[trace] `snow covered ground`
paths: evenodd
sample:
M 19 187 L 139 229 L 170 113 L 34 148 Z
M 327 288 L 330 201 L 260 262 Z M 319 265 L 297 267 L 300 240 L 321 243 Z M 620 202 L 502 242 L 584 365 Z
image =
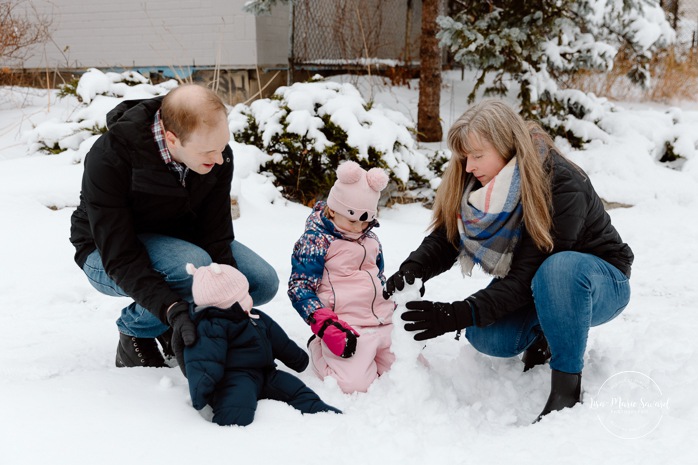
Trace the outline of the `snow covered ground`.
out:
M 698 383 L 698 285 L 698 147 L 698 109 L 694 102 L 673 110 L 638 104 L 605 120 L 614 133 L 605 141 L 568 155 L 587 171 L 602 198 L 633 206 L 610 211 L 614 224 L 635 252 L 631 303 L 619 318 L 590 332 L 583 382 L 585 404 L 550 416 L 537 425 L 530 424 L 544 405 L 549 389 L 549 368 L 544 365 L 524 374 L 519 359 L 494 359 L 478 353 L 464 341 L 445 336 L 429 342 L 423 352 L 431 367 L 411 362 L 407 342 L 398 343 L 404 360 L 363 394 L 344 395 L 331 380 L 321 382 L 308 370 L 299 376 L 328 402 L 344 410 L 344 415 L 323 414 L 303 416 L 282 402 L 261 401 L 252 426 L 223 428 L 207 422 L 191 407 L 186 381 L 178 369 L 118 369 L 113 366 L 117 337 L 114 321 L 128 300 L 105 297 L 93 289 L 73 262 L 68 219 L 78 202 L 82 166 L 80 154 L 27 155 L 22 133 L 51 118 L 65 119 L 76 108 L 42 90 L 0 88 L 0 433 L 0 464 L 32 464 L 193 463 L 338 464 L 546 464 L 551 463 L 694 464 L 698 449 L 694 438 L 698 417 L 695 394 Z M 275 299 L 264 307 L 301 346 L 311 334 L 288 302 L 284 285 L 290 273 L 290 253 L 310 210 L 298 204 L 268 201 L 271 185 L 252 173 L 240 181 L 241 218 L 235 221 L 236 236 L 274 265 L 283 285 Z M 379 235 L 384 247 L 388 273 L 392 273 L 424 235 L 430 212 L 415 204 L 381 210 Z M 466 279 L 455 269 L 428 283 L 426 299 L 460 300 L 489 282 L 482 272 Z M 416 120 L 417 91 L 373 85 L 361 82 L 362 92 Z M 456 73 L 446 76 L 441 107 L 445 128 L 464 110 L 468 84 Z M 658 144 L 668 130 L 687 141 L 686 153 L 694 152 L 678 171 L 655 161 Z

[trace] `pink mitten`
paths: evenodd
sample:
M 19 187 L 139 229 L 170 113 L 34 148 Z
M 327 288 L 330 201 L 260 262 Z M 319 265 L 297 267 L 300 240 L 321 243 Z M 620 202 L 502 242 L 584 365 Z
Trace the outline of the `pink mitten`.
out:
M 313 313 L 309 319 L 312 332 L 322 339 L 332 353 L 343 358 L 348 358 L 355 354 L 358 334 L 350 325 L 339 319 L 335 313 L 328 308 L 320 308 Z

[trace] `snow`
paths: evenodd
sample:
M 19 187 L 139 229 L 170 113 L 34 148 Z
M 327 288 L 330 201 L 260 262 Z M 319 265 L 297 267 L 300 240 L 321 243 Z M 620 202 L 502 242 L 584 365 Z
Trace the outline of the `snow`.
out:
M 58 156 L 32 152 L 29 133 L 45 121 L 66 121 L 76 113 L 76 99 L 59 100 L 42 90 L 0 88 L 0 237 L 0 309 L 0 461 L 3 465 L 150 462 L 173 464 L 208 463 L 458 464 L 515 463 L 519 465 L 613 463 L 622 464 L 695 463 L 698 446 L 692 438 L 698 418 L 695 388 L 698 383 L 697 335 L 698 216 L 698 109 L 694 103 L 673 107 L 618 103 L 616 111 L 603 114 L 601 124 L 608 136 L 575 153 L 562 143 L 570 158 L 586 170 L 602 198 L 631 205 L 609 211 L 616 227 L 635 252 L 630 305 L 616 320 L 590 331 L 583 381 L 585 403 L 531 425 L 547 399 L 550 369 L 543 365 L 523 374 L 520 359 L 495 359 L 476 352 L 466 341 L 447 334 L 422 346 L 396 332 L 394 369 L 373 384 L 368 393 L 344 395 L 333 380 L 319 381 L 308 369 L 299 376 L 327 402 L 343 410 L 344 414 L 302 415 L 284 403 L 262 400 L 252 426 L 223 428 L 210 423 L 191 407 L 186 381 L 178 369 L 116 369 L 114 363 L 117 334 L 114 320 L 129 300 L 104 296 L 94 290 L 72 260 L 73 249 L 68 240 L 70 216 L 78 202 L 83 158 L 90 139 Z M 266 258 L 278 272 L 282 287 L 273 301 L 263 307 L 302 346 L 311 333 L 292 308 L 285 292 L 293 243 L 301 233 L 310 208 L 283 200 L 271 182 L 256 171 L 270 155 L 233 143 L 236 156 L 235 192 L 239 193 L 241 217 L 235 221 L 236 237 Z M 639 439 L 624 439 L 603 424 L 593 401 L 608 379 L 623 372 L 637 372 L 654 380 L 666 404 L 657 427 Z M 421 241 L 429 222 L 429 211 L 413 203 L 381 210 L 378 233 L 383 245 L 389 275 Z M 416 122 L 417 86 L 391 88 L 363 77 L 355 83 L 362 94 Z M 487 284 L 490 278 L 477 270 L 467 279 L 455 268 L 426 284 L 426 299 L 445 301 L 462 299 Z M 463 112 L 473 79 L 445 72 L 441 113 L 445 129 Z M 665 140 L 676 139 L 685 161 L 678 170 L 657 161 Z M 96 121 L 97 112 L 80 117 Z M 443 143 L 428 146 L 444 149 Z
M 658 3 L 653 5 L 644 5 L 642 15 L 635 18 L 629 26 L 630 33 L 635 35 L 636 43 L 644 50 L 648 50 L 654 44 L 661 40 L 662 37 L 668 37 L 672 41 L 676 41 L 676 33 L 666 19 L 666 16 L 662 8 Z

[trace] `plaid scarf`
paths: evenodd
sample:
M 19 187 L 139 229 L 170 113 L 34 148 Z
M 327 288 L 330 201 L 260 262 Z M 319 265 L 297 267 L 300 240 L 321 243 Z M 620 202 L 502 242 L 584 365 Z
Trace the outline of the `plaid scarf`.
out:
M 467 184 L 462 199 L 458 225 L 461 241 L 460 263 L 464 274 L 471 275 L 474 264 L 478 264 L 489 274 L 500 278 L 506 276 L 510 268 L 514 248 L 521 236 L 523 213 L 521 202 L 520 177 L 516 157 L 513 157 L 491 181 L 481 188 L 474 187 L 479 183 L 473 175 Z

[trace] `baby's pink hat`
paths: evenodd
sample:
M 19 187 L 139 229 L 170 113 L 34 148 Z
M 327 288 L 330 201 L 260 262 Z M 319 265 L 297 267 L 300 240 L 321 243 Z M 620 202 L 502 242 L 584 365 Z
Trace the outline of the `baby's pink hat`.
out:
M 330 209 L 352 220 L 369 222 L 375 219 L 381 191 L 388 185 L 388 175 L 381 168 L 372 168 L 367 172 L 357 163 L 353 161 L 346 161 L 337 167 L 337 180 L 331 189 L 328 197 L 327 204 Z
M 195 305 L 200 306 L 211 306 L 223 309 L 228 309 L 237 301 L 244 311 L 249 313 L 253 306 L 253 301 L 249 293 L 249 283 L 245 276 L 232 266 L 214 263 L 210 265 L 197 268 L 189 262 L 186 266 L 187 272 L 193 276 L 192 292 Z

